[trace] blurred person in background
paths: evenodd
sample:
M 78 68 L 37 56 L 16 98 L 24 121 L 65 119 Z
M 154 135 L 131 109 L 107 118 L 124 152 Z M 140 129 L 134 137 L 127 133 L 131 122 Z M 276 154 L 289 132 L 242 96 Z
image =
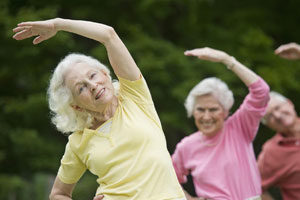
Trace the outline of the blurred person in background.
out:
M 106 199 L 113 200 L 185 200 L 185 196 L 175 174 L 170 155 L 167 149 L 165 137 L 146 82 L 132 57 L 123 43 L 112 27 L 103 24 L 85 21 L 56 18 L 51 20 L 20 23 L 13 31 L 15 32 L 14 39 L 21 40 L 36 36 L 32 44 L 37 44 L 54 36 L 59 31 L 65 31 L 77 34 L 94 40 L 103 44 L 107 51 L 109 60 L 114 72 L 118 78 L 119 83 L 113 83 L 108 68 L 92 57 L 75 53 L 69 54 L 58 64 L 53 73 L 48 91 L 50 108 L 53 113 L 52 121 L 61 132 L 70 134 L 50 196 L 50 200 L 72 200 L 72 192 L 77 182 L 87 169 L 97 176 L 99 185 L 94 200 Z
M 271 187 L 278 187 L 284 200 L 296 200 L 300 199 L 300 119 L 297 114 L 293 103 L 288 99 L 282 95 L 274 91 L 270 92 L 270 101 L 268 104 L 267 111 L 262 121 L 264 124 L 276 132 L 276 134 L 264 144 L 261 152 L 258 158 L 258 164 L 262 180 L 263 200 L 274 200 L 268 190 Z M 281 46 L 275 50 L 275 54 L 279 55 L 280 57 L 292 60 L 300 59 L 300 46 L 295 43 L 289 43 Z
M 264 115 L 269 98 L 269 87 L 263 79 L 239 62 L 233 57 L 224 52 L 208 48 L 201 48 L 185 52 L 185 56 L 195 56 L 203 60 L 222 63 L 239 78 L 249 88 L 249 93 L 245 98 L 242 104 L 239 108 L 233 115 L 229 116 L 230 110 L 234 102 L 233 95 L 224 82 L 217 78 L 207 78 L 199 82 L 189 93 L 185 102 L 185 106 L 189 117 L 193 116 L 195 124 L 198 130 L 190 135 L 184 138 L 177 145 L 174 153 L 172 156 L 173 163 L 179 182 L 183 184 L 187 181 L 187 175 L 191 173 L 196 193 L 198 197 L 193 197 L 185 191 L 187 199 L 192 200 L 208 199 L 221 200 L 256 200 L 261 199 L 261 182 L 252 143 L 257 133 L 261 119 Z

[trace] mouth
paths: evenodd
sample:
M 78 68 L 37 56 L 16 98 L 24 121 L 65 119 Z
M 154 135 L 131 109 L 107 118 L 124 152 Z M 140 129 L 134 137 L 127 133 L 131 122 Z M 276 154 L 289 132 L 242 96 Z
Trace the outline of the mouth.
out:
M 211 127 L 214 125 L 214 122 L 201 122 L 202 127 L 206 128 L 210 128 Z
M 105 91 L 105 88 L 103 88 L 100 90 L 99 91 L 96 95 L 95 99 L 98 100 L 100 97 L 101 99 L 101 97 Z

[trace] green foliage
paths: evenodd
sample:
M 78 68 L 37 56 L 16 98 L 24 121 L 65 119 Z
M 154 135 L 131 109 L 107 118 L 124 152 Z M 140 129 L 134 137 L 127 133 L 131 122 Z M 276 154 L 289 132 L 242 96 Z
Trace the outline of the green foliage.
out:
M 204 77 L 217 76 L 226 82 L 233 91 L 235 98 L 233 113 L 247 93 L 247 88 L 230 72 L 223 65 L 202 61 L 183 55 L 184 50 L 200 47 L 208 46 L 228 52 L 263 77 L 272 88 L 291 98 L 299 110 L 300 72 L 300 61 L 289 61 L 276 57 L 272 51 L 281 44 L 293 41 L 299 43 L 300 31 L 299 27 L 300 15 L 298 15 L 299 1 L 293 0 L 284 1 L 272 0 L 261 1 L 257 0 L 236 1 L 230 0 L 121 0 L 106 1 L 90 0 L 56 1 L 46 2 L 35 0 L 0 0 L 0 38 L 1 42 L 0 55 L 0 137 L 0 199 L 47 199 L 52 182 L 59 166 L 59 161 L 63 153 L 67 139 L 57 132 L 50 122 L 46 93 L 50 74 L 60 59 L 70 52 L 79 52 L 92 55 L 109 66 L 105 48 L 94 41 L 67 33 L 58 33 L 57 36 L 36 46 L 32 45 L 32 39 L 17 42 L 11 38 L 13 34 L 12 29 L 20 22 L 28 20 L 38 20 L 59 17 L 97 21 L 113 26 L 123 40 L 136 61 L 148 83 L 168 141 L 168 147 L 171 153 L 180 139 L 196 130 L 192 119 L 187 119 L 183 103 L 190 89 Z M 96 189 L 95 176 L 85 175 L 74 191 L 74 199 L 92 199 Z M 259 153 L 261 146 L 274 133 L 265 127 L 262 127 L 255 141 L 255 152 Z

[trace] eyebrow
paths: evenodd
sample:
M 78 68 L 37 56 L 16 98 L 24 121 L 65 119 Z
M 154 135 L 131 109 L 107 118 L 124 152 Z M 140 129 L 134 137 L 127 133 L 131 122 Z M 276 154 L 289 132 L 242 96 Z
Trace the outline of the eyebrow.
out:
M 92 70 L 87 71 L 85 75 L 88 75 L 92 72 L 97 70 L 94 69 L 90 69 Z M 79 82 L 75 82 L 74 86 L 76 87 L 77 85 L 82 84 L 84 83 L 81 81 L 77 81 Z

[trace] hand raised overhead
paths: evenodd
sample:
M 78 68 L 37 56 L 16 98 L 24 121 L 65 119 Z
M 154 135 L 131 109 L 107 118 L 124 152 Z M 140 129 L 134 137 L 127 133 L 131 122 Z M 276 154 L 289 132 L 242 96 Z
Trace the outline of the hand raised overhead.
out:
M 17 40 L 21 40 L 36 36 L 33 41 L 33 44 L 37 44 L 54 36 L 57 32 L 55 25 L 55 19 L 50 19 L 52 20 L 41 21 L 29 22 L 25 22 L 19 23 L 17 27 L 13 29 L 14 34 L 13 38 Z
M 209 61 L 218 62 L 225 62 L 230 56 L 226 53 L 222 51 L 213 49 L 208 47 L 204 47 L 206 48 L 199 48 L 191 50 L 186 51 L 183 53 L 187 56 L 195 56 L 201 59 Z
M 275 54 L 276 54 L 283 58 L 292 60 L 299 59 L 300 59 L 300 45 L 296 43 L 290 43 L 282 45 L 275 50 Z

